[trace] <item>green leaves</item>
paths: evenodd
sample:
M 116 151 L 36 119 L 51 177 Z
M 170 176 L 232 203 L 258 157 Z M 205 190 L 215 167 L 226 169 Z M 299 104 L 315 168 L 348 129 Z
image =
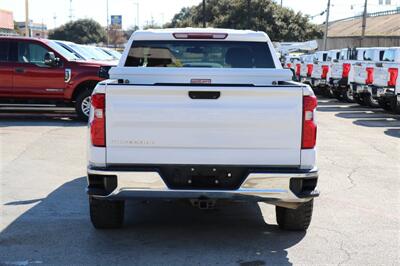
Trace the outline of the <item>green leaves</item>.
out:
M 206 0 L 206 16 L 207 27 L 260 30 L 266 32 L 273 41 L 304 41 L 312 39 L 322 38 L 323 34 L 322 30 L 315 24 L 310 23 L 309 18 L 301 13 L 295 12 L 291 9 L 281 7 L 271 0 L 250 0 L 250 9 L 247 0 Z M 203 15 L 202 8 L 202 4 L 195 6 L 182 8 L 182 10 L 174 16 L 171 22 L 166 24 L 165 27 L 202 27 Z
M 81 44 L 88 44 L 104 42 L 106 39 L 106 32 L 104 28 L 97 22 L 91 19 L 82 19 L 70 22 L 69 22 L 53 30 L 49 34 L 49 38 L 52 39 L 63 40 L 75 42 Z

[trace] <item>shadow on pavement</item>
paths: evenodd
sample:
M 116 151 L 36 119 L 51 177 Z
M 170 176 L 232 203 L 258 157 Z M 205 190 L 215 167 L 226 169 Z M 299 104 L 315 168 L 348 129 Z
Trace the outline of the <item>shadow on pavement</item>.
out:
M 102 264 L 127 264 L 150 265 L 159 264 L 170 265 L 219 264 L 256 265 L 291 265 L 286 249 L 301 241 L 305 233 L 279 231 L 276 225 L 270 225 L 265 222 L 257 203 L 235 203 L 224 205 L 214 211 L 203 211 L 192 207 L 185 203 L 175 202 L 128 202 L 126 210 L 126 227 L 119 230 L 97 231 L 92 227 L 89 220 L 87 199 L 84 190 L 86 184 L 85 177 L 80 177 L 61 186 L 16 219 L 0 233 L 0 264 L 40 263 L 53 265 L 60 264 Z M 4 206 L 7 213 L 19 202 L 6 202 Z M 28 204 L 30 199 L 24 199 L 21 204 Z
M 57 117 L 48 117 L 44 116 L 38 117 L 4 117 L 0 115 L 0 127 L 27 126 L 43 126 L 50 127 L 48 126 L 61 127 L 72 127 L 87 126 L 87 122 L 80 121 L 74 118 L 67 117 L 63 116 Z
M 389 136 L 393 137 L 400 138 L 400 129 L 386 129 L 384 133 Z
M 385 132 L 386 135 L 394 137 L 399 137 L 399 131 L 395 128 L 400 128 L 400 116 L 395 114 L 390 113 L 380 108 L 373 108 L 363 107 L 359 105 L 355 104 L 339 102 L 338 100 L 334 99 L 329 99 L 323 98 L 319 100 L 319 106 L 317 110 L 323 112 L 336 112 L 335 116 L 340 118 L 351 119 L 353 120 L 353 124 L 360 126 L 369 127 L 386 127 L 388 128 Z

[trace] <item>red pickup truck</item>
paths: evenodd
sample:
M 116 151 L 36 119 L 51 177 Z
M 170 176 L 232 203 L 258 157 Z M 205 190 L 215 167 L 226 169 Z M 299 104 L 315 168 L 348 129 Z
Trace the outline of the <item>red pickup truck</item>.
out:
M 89 61 L 84 61 L 62 47 L 52 40 L 31 38 L 15 37 L 0 37 L 0 102 L 5 103 L 48 103 L 65 106 L 74 106 L 79 118 L 83 120 L 87 120 L 90 108 L 90 96 L 93 89 L 98 82 L 107 78 L 110 66 L 103 62 Z

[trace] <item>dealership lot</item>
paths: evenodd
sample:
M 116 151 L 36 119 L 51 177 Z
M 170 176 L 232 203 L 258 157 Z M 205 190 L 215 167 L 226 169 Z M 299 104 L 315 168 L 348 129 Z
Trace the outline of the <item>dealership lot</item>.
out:
M 1 164 L 1 188 L 0 265 L 55 264 L 125 264 L 134 262 L 141 265 L 169 264 L 220 264 L 237 265 L 342 264 L 395 265 L 400 259 L 400 194 L 400 166 L 399 162 L 400 142 L 400 117 L 377 109 L 365 108 L 355 104 L 340 103 L 331 99 L 319 100 L 318 116 L 319 128 L 318 144 L 319 148 L 318 163 L 320 170 L 319 189 L 322 195 L 316 200 L 313 220 L 307 233 L 289 232 L 280 231 L 276 226 L 274 210 L 270 205 L 246 203 L 224 204 L 215 210 L 205 211 L 195 209 L 184 202 L 140 202 L 128 204 L 126 226 L 122 230 L 108 231 L 96 231 L 89 222 L 87 198 L 85 194 L 86 140 L 86 124 L 73 120 L 72 109 L 55 109 L 44 107 L 39 111 L 22 109 L 17 112 L 0 107 Z

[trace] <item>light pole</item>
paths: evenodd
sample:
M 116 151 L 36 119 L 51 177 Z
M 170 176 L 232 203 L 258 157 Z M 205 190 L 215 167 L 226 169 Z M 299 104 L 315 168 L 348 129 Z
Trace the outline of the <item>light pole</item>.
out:
M 136 19 L 137 21 L 136 20 L 137 25 L 136 25 L 139 30 L 140 27 L 139 26 L 140 22 L 139 17 L 139 3 L 137 2 L 132 3 L 136 6 L 137 15 Z
M 366 26 L 367 10 L 367 0 L 365 0 L 364 7 L 362 22 L 362 29 L 360 41 L 360 48 L 362 45 L 362 43 L 365 36 Z
M 107 39 L 107 48 L 109 45 L 109 2 L 110 1 L 106 0 L 106 14 L 107 18 L 106 23 L 107 23 L 106 27 Z
M 30 37 L 29 20 L 29 4 L 28 0 L 25 0 L 25 35 L 26 37 Z
M 327 50 L 327 44 L 328 28 L 329 17 L 330 9 L 330 0 L 328 0 L 328 3 L 326 13 L 325 30 L 324 38 L 323 42 L 323 46 L 325 51 Z

